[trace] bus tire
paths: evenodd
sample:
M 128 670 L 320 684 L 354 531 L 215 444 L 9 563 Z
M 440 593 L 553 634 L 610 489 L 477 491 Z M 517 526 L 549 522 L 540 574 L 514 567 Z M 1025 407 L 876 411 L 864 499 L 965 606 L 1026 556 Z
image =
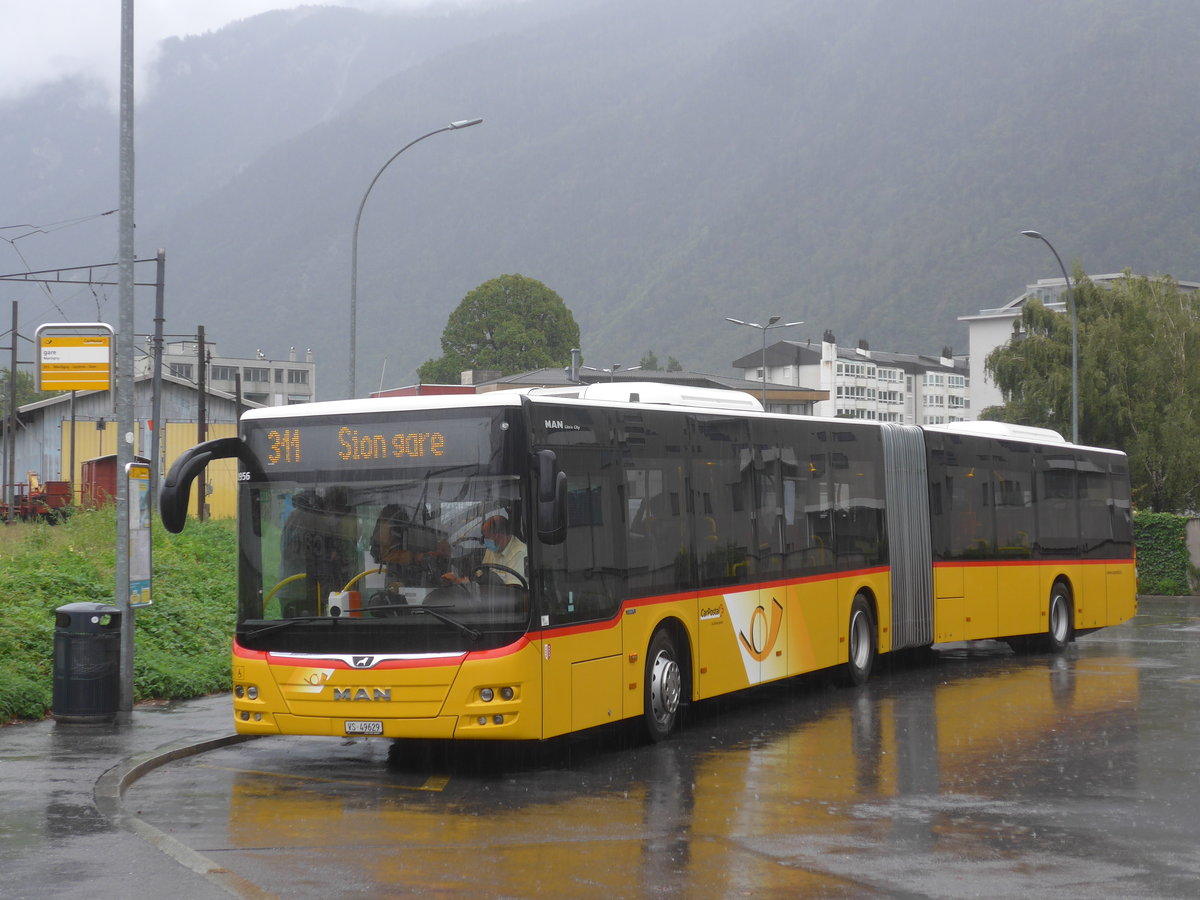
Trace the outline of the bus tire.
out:
M 860 686 L 869 679 L 876 657 L 875 624 L 869 603 L 863 594 L 859 593 L 854 599 L 850 611 L 847 645 L 848 649 L 844 681 L 851 686 Z
M 1040 649 L 1046 652 L 1059 653 L 1064 651 L 1073 637 L 1072 616 L 1072 599 L 1069 587 L 1063 581 L 1059 580 L 1053 584 L 1048 603 L 1047 612 L 1048 619 L 1046 632 L 1040 639 Z
M 653 635 L 647 651 L 644 684 L 644 708 L 643 719 L 645 730 L 651 742 L 658 743 L 669 735 L 677 723 L 683 691 L 683 678 L 679 663 L 679 656 L 673 640 L 666 629 L 660 628 Z

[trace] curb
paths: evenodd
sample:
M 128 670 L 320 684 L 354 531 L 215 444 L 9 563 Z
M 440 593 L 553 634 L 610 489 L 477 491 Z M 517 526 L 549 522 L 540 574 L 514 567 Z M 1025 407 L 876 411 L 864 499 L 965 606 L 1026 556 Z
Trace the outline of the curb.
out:
M 231 734 L 197 743 L 170 746 L 124 760 L 103 773 L 97 781 L 93 793 L 95 805 L 102 815 L 115 825 L 134 833 L 184 866 L 233 896 L 247 900 L 268 900 L 274 896 L 124 809 L 123 797 L 128 787 L 147 774 L 166 764 L 211 750 L 255 739 L 255 735 Z

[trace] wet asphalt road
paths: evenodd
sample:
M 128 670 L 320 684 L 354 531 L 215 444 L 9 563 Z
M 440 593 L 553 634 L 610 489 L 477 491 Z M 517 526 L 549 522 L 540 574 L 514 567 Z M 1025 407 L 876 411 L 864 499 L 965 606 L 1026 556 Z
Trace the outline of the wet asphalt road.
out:
M 125 809 L 270 895 L 292 898 L 420 896 L 539 897 L 1196 897 L 1200 888 L 1200 601 L 1151 598 L 1133 622 L 1084 637 L 1062 657 L 1015 656 L 1002 644 L 963 645 L 890 667 L 862 689 L 838 689 L 812 676 L 698 707 L 680 734 L 659 746 L 641 746 L 622 728 L 537 747 L 424 747 L 390 760 L 386 741 L 297 738 L 263 739 L 211 751 L 161 767 L 133 784 L 125 795 Z

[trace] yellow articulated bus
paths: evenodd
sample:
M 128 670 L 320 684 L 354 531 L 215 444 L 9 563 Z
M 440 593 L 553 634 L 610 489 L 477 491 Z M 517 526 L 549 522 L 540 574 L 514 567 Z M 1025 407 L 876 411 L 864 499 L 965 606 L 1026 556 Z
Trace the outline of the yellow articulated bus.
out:
M 176 460 L 162 487 L 159 507 L 168 530 L 183 529 L 192 481 L 213 459 L 239 459 L 239 597 L 233 665 L 235 727 L 250 734 L 375 735 L 389 738 L 544 739 L 619 720 L 641 719 L 651 740 L 668 736 L 685 704 L 802 673 L 836 667 L 852 685 L 867 680 L 879 653 L 960 640 L 1004 639 L 1019 649 L 1061 650 L 1078 634 L 1132 617 L 1136 603 L 1128 470 L 1123 453 L 1069 444 L 1053 432 L 983 423 L 937 428 L 768 414 L 747 394 L 628 382 L 520 392 L 342 401 L 249 411 L 242 417 L 238 436 L 199 444 Z

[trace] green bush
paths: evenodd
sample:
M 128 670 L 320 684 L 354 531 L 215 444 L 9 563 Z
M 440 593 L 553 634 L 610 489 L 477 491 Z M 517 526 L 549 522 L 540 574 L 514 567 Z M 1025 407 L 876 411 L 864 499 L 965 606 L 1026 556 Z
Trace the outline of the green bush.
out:
M 5 598 L 6 614 L 0 621 L 0 720 L 43 717 L 52 702 L 54 611 L 64 604 L 83 601 L 113 603 L 116 523 L 113 507 L 80 512 L 56 526 L 16 523 L 0 528 L 0 596 Z M 181 535 L 168 534 L 156 521 L 152 539 L 154 559 L 153 606 L 135 611 L 134 699 L 183 699 L 229 688 L 231 638 L 235 622 L 236 590 L 236 531 L 231 519 L 202 522 L 190 521 Z
M 1169 513 L 1134 512 L 1134 534 L 1137 552 L 1138 592 L 1142 594 L 1174 596 L 1188 594 L 1190 590 L 1189 576 L 1191 568 L 1186 539 L 1187 517 Z
M 52 685 L 48 683 L 39 683 L 0 667 L 0 722 L 16 719 L 28 719 L 41 718 L 51 702 Z

